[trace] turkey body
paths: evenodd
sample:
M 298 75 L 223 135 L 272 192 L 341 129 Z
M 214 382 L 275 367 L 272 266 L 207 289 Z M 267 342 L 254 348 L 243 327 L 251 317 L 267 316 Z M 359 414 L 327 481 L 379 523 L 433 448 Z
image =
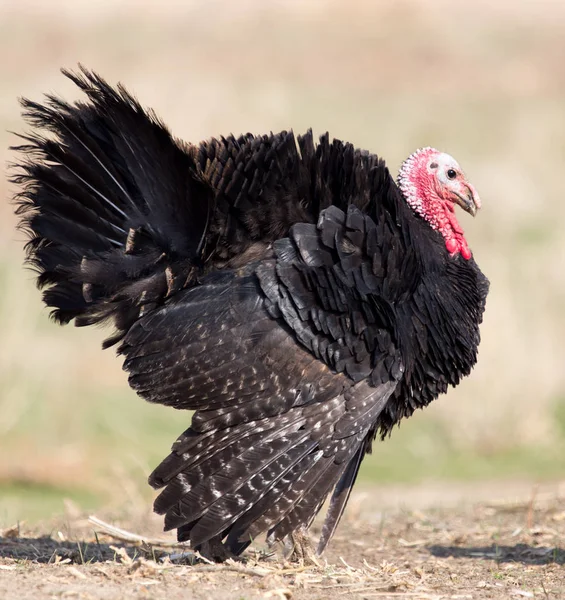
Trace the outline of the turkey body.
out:
M 321 553 L 336 528 L 363 458 L 377 435 L 385 436 L 395 424 L 461 381 L 475 363 L 488 282 L 473 260 L 447 253 L 442 237 L 408 206 L 382 159 L 324 135 L 316 145 L 310 132 L 297 138 L 290 132 L 259 136 L 225 137 L 190 146 L 174 139 L 152 113 L 147 112 L 121 87 L 114 89 L 92 72 L 78 74 L 66 73 L 86 94 L 89 102 L 69 104 L 50 96 L 45 104 L 23 101 L 29 123 L 52 134 L 32 133 L 18 149 L 24 154 L 14 181 L 22 188 L 16 200 L 23 227 L 29 231 L 28 256 L 56 321 L 82 326 L 107 321 L 115 328 L 106 345 L 117 344 L 132 388 L 147 401 L 194 411 L 191 424 L 150 477 L 150 485 L 162 489 L 154 509 L 165 516 L 165 529 L 177 528 L 179 540 L 189 540 L 194 548 L 216 539 L 238 554 L 261 532 L 278 541 L 301 528 L 308 527 L 326 499 L 332 495 L 318 548 Z

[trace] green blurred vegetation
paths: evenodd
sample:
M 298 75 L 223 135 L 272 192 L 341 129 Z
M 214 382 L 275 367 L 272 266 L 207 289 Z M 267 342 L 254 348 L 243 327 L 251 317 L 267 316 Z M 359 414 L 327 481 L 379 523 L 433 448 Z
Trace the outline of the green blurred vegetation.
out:
M 481 194 L 484 208 L 475 220 L 460 218 L 478 262 L 491 280 L 478 367 L 458 388 L 405 422 L 365 460 L 360 477 L 364 483 L 527 478 L 534 480 L 563 478 L 565 471 L 565 254 L 563 184 L 565 145 L 565 3 L 516 1 L 461 3 L 444 0 L 370 1 L 229 1 L 142 4 L 127 0 L 112 2 L 7 0 L 0 4 L 0 52 L 11 59 L 0 61 L 0 159 L 5 163 L 15 158 L 6 148 L 16 140 L 7 130 L 23 130 L 16 98 L 55 91 L 72 100 L 78 94 L 57 70 L 83 62 L 114 82 L 119 80 L 159 114 L 177 136 L 192 141 L 229 132 L 314 128 L 384 155 L 393 171 L 414 148 L 429 144 L 454 154 Z M 0 212 L 0 527 L 21 518 L 30 521 L 63 511 L 66 498 L 85 510 L 139 503 L 147 506 L 155 494 L 146 484 L 147 475 L 166 454 L 173 440 L 189 425 L 189 415 L 144 403 L 131 392 L 113 352 L 99 350 L 104 331 L 60 328 L 49 322 L 30 272 L 21 269 L 23 234 L 15 231 L 16 222 L 8 202 L 14 189 L 2 178 Z
M 79 486 L 62 487 L 34 482 L 20 482 L 15 481 L 5 484 L 0 484 L 0 496 L 2 500 L 0 504 L 0 528 L 8 527 L 19 521 L 24 521 L 28 524 L 32 524 L 56 515 L 62 515 L 65 511 L 65 502 L 71 501 L 76 506 L 83 510 L 88 511 L 100 506 L 104 501 L 103 497 Z

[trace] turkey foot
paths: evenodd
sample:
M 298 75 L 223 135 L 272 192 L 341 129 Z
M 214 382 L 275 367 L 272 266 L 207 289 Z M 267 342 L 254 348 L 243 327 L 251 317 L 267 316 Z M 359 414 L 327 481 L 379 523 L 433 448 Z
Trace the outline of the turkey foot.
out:
M 289 535 L 285 540 L 285 554 L 287 559 L 291 562 L 297 562 L 302 566 L 316 566 L 320 568 L 321 564 L 317 556 L 306 528 L 300 528 Z

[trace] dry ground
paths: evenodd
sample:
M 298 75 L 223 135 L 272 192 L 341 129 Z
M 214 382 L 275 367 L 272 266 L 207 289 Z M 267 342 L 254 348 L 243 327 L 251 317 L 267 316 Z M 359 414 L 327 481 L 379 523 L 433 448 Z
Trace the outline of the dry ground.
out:
M 127 543 L 103 533 L 99 527 L 71 513 L 65 519 L 31 530 L 23 526 L 6 531 L 0 541 L 0 597 L 5 599 L 48 598 L 105 599 L 122 598 L 239 600 L 261 598 L 308 600 L 332 598 L 393 598 L 438 599 L 529 598 L 556 599 L 565 597 L 565 486 L 544 490 L 522 485 L 515 491 L 511 487 L 461 488 L 433 488 L 405 494 L 422 508 L 377 510 L 371 500 L 377 496 L 382 499 L 382 491 L 357 495 L 320 567 L 285 563 L 279 554 L 269 557 L 254 552 L 247 553 L 245 561 L 223 565 L 173 565 L 161 556 L 172 549 L 153 545 Z M 144 514 L 115 522 L 149 536 L 158 536 L 159 519 Z M 489 501 L 463 501 L 464 497 L 482 497 L 502 498 Z M 401 489 L 390 493 L 389 500 L 396 498 Z

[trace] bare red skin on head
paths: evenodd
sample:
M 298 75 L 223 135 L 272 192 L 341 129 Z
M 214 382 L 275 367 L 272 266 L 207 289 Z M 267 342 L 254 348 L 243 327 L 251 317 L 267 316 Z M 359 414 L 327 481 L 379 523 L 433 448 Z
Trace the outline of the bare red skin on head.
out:
M 464 235 L 463 230 L 459 224 L 455 214 L 455 204 L 449 197 L 447 192 L 438 180 L 434 172 L 430 172 L 427 168 L 431 158 L 438 152 L 430 148 L 419 152 L 409 163 L 403 176 L 409 183 L 411 189 L 406 190 L 406 185 L 400 185 L 405 194 L 408 204 L 429 223 L 432 228 L 440 232 L 444 238 L 447 251 L 452 255 L 460 254 L 464 259 L 469 260 L 472 255 Z

